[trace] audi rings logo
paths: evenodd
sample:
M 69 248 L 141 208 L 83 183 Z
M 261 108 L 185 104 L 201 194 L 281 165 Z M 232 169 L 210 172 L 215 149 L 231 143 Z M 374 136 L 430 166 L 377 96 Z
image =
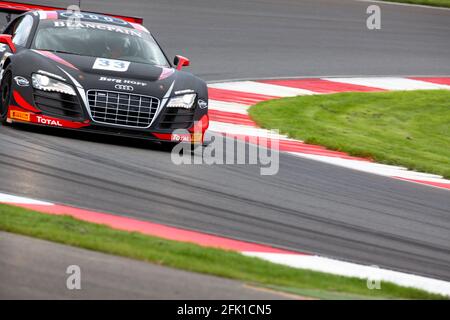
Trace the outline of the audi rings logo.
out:
M 134 87 L 129 85 L 117 84 L 115 86 L 116 89 L 126 91 L 134 91 Z

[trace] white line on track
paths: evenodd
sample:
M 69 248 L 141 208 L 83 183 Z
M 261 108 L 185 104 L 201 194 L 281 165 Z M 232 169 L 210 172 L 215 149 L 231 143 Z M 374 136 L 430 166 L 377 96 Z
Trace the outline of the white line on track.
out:
M 311 91 L 303 89 L 292 88 L 284 86 L 275 85 L 250 81 L 242 81 L 240 82 L 216 83 L 211 84 L 207 85 L 212 88 L 230 90 L 256 94 L 272 96 L 279 97 L 291 97 L 301 95 L 310 95 L 315 93 Z
M 209 109 L 212 110 L 216 110 L 226 112 L 236 113 L 246 115 L 249 113 L 247 111 L 250 106 L 242 104 L 230 102 L 224 102 L 216 100 L 209 99 Z
M 450 282 L 412 274 L 385 269 L 374 266 L 370 266 L 347 262 L 316 256 L 288 254 L 252 252 L 243 252 L 244 255 L 256 257 L 276 263 L 289 266 L 296 268 L 306 269 L 343 276 L 377 280 L 391 282 L 403 286 L 416 288 L 435 293 L 450 296 Z M 381 289 L 384 287 L 381 282 Z
M 333 157 L 295 152 L 289 152 L 290 154 L 301 157 L 347 168 L 365 172 L 384 176 L 405 178 L 408 179 L 442 183 L 450 185 L 450 180 L 443 179 L 442 176 L 408 170 L 408 169 L 404 167 L 381 164 L 373 162 L 363 161 Z
M 0 203 L 15 204 L 22 204 L 41 205 L 45 205 L 49 206 L 54 204 L 53 203 L 36 200 L 24 197 L 21 197 L 3 193 L 0 193 Z

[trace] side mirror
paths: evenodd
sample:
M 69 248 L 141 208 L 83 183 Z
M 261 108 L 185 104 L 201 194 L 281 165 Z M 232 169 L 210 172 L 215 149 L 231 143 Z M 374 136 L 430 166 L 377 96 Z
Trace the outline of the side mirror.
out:
M 1 34 L 0 37 L 0 43 L 2 43 L 8 45 L 12 53 L 16 53 L 16 47 L 12 40 L 12 36 L 11 35 Z
M 189 59 L 185 57 L 180 55 L 176 55 L 174 59 L 174 65 L 176 65 L 176 69 L 179 70 L 181 70 L 183 66 L 188 66 L 190 65 L 190 61 Z

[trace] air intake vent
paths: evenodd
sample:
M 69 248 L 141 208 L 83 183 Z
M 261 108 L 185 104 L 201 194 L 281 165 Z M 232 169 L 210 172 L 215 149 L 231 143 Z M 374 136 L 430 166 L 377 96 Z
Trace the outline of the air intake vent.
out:
M 77 96 L 54 92 L 47 92 L 39 90 L 34 90 L 33 95 L 34 100 L 36 107 L 40 110 L 46 115 L 58 117 L 69 118 L 72 120 L 83 120 L 84 116 L 83 111 L 81 107 L 80 102 Z
M 193 124 L 194 115 L 195 109 L 171 108 L 166 108 L 165 112 L 159 123 L 159 127 L 162 129 L 185 129 L 190 128 Z

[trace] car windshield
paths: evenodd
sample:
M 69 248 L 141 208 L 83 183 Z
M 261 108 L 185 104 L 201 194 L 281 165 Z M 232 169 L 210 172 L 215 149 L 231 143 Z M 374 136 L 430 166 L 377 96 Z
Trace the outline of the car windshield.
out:
M 162 66 L 169 66 L 167 60 L 156 42 L 149 33 L 130 28 L 106 24 L 89 22 L 80 22 L 68 25 L 68 20 L 49 20 L 40 22 L 33 44 L 34 49 L 88 56 L 99 57 Z

